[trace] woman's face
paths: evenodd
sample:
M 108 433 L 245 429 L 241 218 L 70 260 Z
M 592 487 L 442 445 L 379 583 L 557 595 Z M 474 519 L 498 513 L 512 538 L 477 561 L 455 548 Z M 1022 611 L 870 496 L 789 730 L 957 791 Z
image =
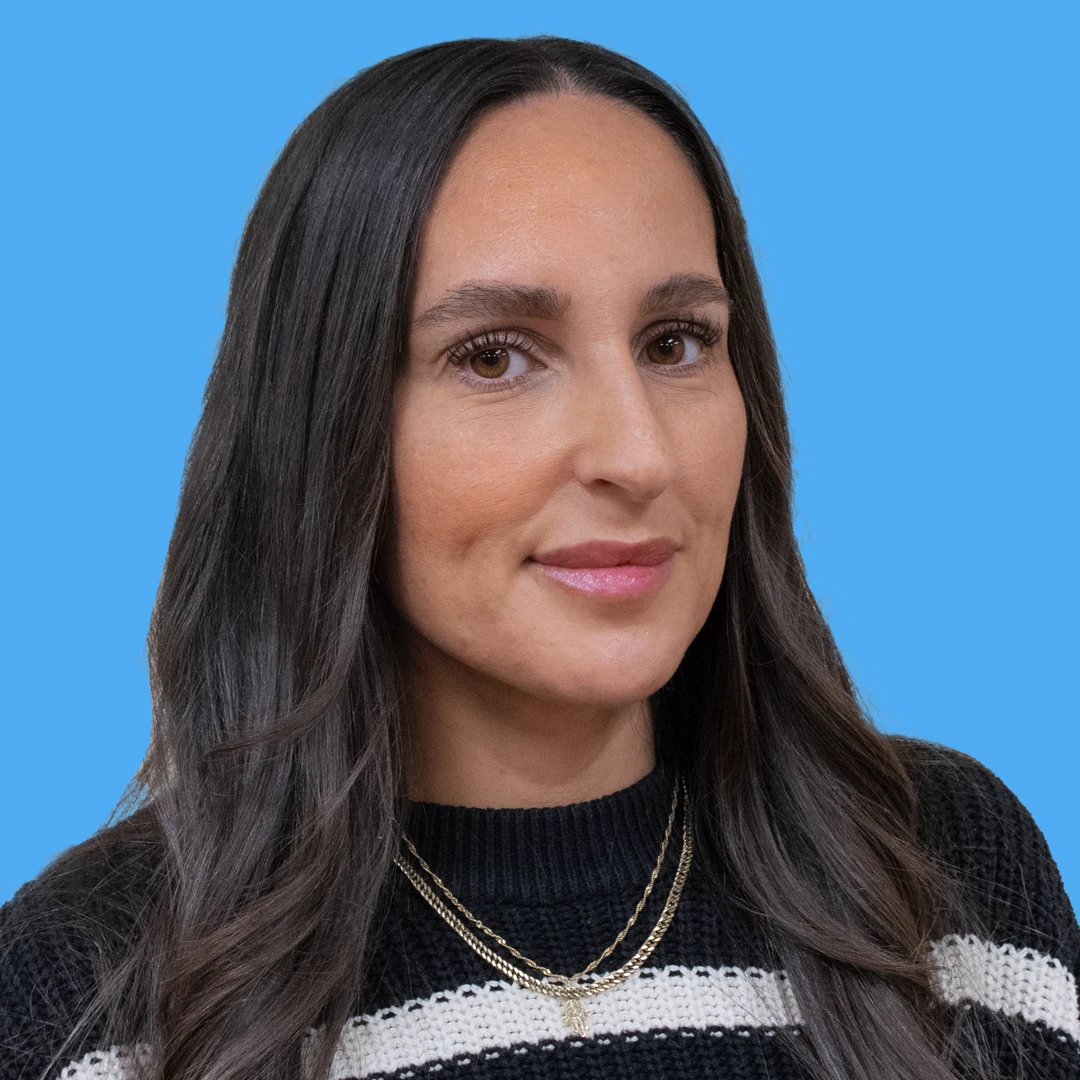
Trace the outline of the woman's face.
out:
M 674 140 L 640 112 L 603 98 L 563 95 L 515 103 L 484 115 L 449 168 L 423 233 L 406 368 L 396 390 L 393 440 L 396 528 L 393 574 L 394 597 L 422 653 L 461 674 L 561 702 L 619 705 L 642 699 L 668 681 L 710 610 L 720 584 L 745 445 L 745 408 L 728 355 L 728 310 L 717 261 L 713 220 L 706 193 Z

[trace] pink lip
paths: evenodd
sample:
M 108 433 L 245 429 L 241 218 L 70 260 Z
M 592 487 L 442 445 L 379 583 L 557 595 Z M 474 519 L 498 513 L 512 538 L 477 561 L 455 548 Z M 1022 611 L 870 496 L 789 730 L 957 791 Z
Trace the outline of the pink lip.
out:
M 639 597 L 656 591 L 669 579 L 673 565 L 673 554 L 680 546 L 666 537 L 637 543 L 596 540 L 577 545 L 555 549 L 532 557 L 546 576 L 576 590 L 598 597 L 617 599 Z

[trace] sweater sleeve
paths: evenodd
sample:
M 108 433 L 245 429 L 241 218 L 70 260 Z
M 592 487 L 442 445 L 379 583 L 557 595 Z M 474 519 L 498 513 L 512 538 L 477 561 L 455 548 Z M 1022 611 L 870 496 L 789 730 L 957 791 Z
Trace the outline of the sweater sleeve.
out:
M 159 859 L 157 847 L 143 838 L 148 815 L 140 812 L 61 854 L 51 865 L 0 908 L 0 1080 L 40 1080 L 48 1067 L 48 1080 L 54 1080 L 65 1066 L 85 1056 L 110 1051 L 103 1043 L 103 1024 L 94 1024 L 68 1046 L 68 1041 L 95 995 L 101 973 L 110 969 L 129 941 L 140 912 L 147 908 Z M 103 1063 L 89 1060 L 90 1076 L 112 1075 Z
M 12 900 L 0 907 L 0 1080 L 37 1080 L 64 1043 L 85 1007 L 93 988 L 93 964 L 90 944 L 72 930 L 49 888 L 36 881 L 24 886 Z M 57 1073 L 64 1060 L 52 1071 Z
M 961 908 L 947 916 L 933 947 L 945 1000 L 966 1012 L 1009 1019 L 1020 1033 L 1023 1046 L 1008 1057 L 1016 1076 L 1080 1080 L 1080 927 L 1044 835 L 1020 800 L 990 769 L 963 753 L 930 743 L 904 739 L 918 795 L 920 836 L 957 884 Z

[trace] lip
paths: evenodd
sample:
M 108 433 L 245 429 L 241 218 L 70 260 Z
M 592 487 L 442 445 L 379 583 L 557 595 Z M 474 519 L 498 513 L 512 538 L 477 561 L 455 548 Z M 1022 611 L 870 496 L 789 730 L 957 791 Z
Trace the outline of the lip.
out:
M 543 565 L 556 566 L 575 569 L 613 567 L 631 564 L 642 566 L 656 566 L 671 558 L 679 546 L 671 539 L 663 537 L 634 543 L 617 541 L 591 540 L 580 544 L 558 548 L 532 556 L 533 560 Z
M 618 541 L 593 540 L 581 544 L 554 549 L 531 557 L 544 576 L 577 592 L 604 599 L 626 599 L 646 596 L 657 591 L 669 579 L 673 566 L 673 556 L 680 546 L 668 538 L 656 538 L 634 543 Z

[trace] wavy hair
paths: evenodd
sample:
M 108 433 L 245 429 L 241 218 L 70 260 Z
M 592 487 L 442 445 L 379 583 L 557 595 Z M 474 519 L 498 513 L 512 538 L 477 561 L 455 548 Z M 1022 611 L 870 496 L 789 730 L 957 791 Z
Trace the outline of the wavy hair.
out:
M 738 200 L 716 147 L 681 95 L 638 63 L 594 44 L 543 35 L 519 39 L 465 39 L 415 49 L 368 67 L 331 94 L 297 129 L 272 168 L 247 222 L 232 277 L 225 328 L 187 461 L 178 512 L 148 636 L 154 722 L 148 755 L 136 779 L 143 805 L 112 831 L 130 846 L 156 850 L 151 894 L 129 920 L 130 934 L 110 944 L 99 997 L 83 1025 L 101 1020 L 115 1039 L 150 1046 L 149 1074 L 169 1080 L 250 1080 L 298 1075 L 301 1036 L 314 1026 L 333 1032 L 346 1023 L 369 951 L 377 900 L 393 861 L 405 806 L 401 765 L 403 678 L 378 556 L 391 531 L 391 402 L 403 355 L 422 228 L 446 167 L 482 113 L 531 96 L 573 93 L 604 96 L 637 108 L 666 130 L 690 160 L 712 204 L 720 272 L 732 299 L 730 354 L 749 416 L 746 451 L 723 582 L 709 617 L 669 683 L 651 700 L 659 733 L 691 781 L 705 864 L 728 869 L 745 904 L 762 917 L 800 1005 L 805 1034 L 789 1043 L 816 1075 L 834 1080 L 948 1080 L 954 1076 L 926 949 L 938 917 L 941 879 L 916 840 L 916 796 L 898 745 L 877 733 L 864 714 L 807 580 L 793 531 L 791 453 L 776 351 Z M 334 1041 L 327 1039 L 313 1065 L 315 1078 L 327 1076 Z

